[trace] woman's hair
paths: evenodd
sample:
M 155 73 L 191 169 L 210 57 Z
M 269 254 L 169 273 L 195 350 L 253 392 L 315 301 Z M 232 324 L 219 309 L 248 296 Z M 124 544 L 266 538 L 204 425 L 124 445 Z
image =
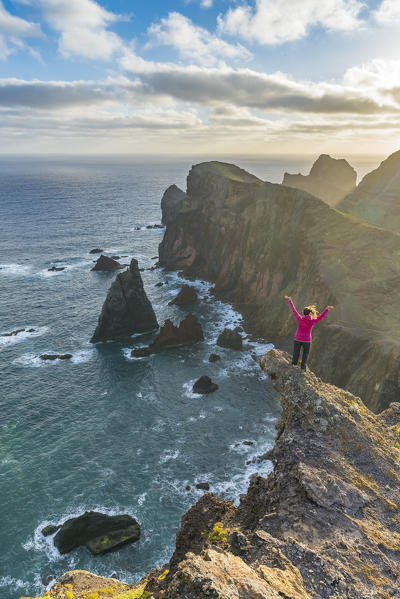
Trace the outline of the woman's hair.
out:
M 312 319 L 318 318 L 317 317 L 317 315 L 318 313 L 315 305 L 310 305 L 305 307 L 304 306 L 303 313 L 305 315 L 310 315 Z

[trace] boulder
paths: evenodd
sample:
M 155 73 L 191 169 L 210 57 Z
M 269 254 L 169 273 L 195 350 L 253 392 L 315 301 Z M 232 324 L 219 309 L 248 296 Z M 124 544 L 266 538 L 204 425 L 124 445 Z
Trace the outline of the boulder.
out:
M 218 390 L 218 385 L 211 380 L 209 376 L 203 375 L 194 383 L 193 388 L 193 393 L 200 394 L 207 394 Z
M 49 536 L 53 534 L 59 530 L 61 526 L 59 525 L 55 525 L 51 524 L 46 526 L 41 531 L 43 536 Z
M 210 488 L 210 486 L 208 482 L 201 482 L 196 484 L 196 488 L 200 490 L 204 490 L 208 491 Z
M 209 362 L 215 362 L 221 359 L 221 358 L 218 354 L 212 353 L 209 357 Z
M 175 185 L 171 185 L 165 192 L 163 196 L 161 201 L 162 217 L 162 223 L 166 224 L 169 222 L 174 220 L 179 212 L 186 195 L 182 190 Z
M 94 554 L 98 554 L 105 553 L 122 545 L 135 542 L 140 538 L 140 527 L 137 521 L 131 515 L 125 515 L 111 516 L 97 512 L 89 511 L 78 517 L 67 520 L 61 527 L 54 538 L 54 544 L 61 554 L 68 553 L 80 546 L 85 546 Z
M 131 352 L 132 357 L 141 357 L 159 352 L 166 348 L 178 347 L 182 346 L 191 345 L 199 341 L 203 341 L 204 339 L 202 328 L 196 317 L 189 313 L 180 323 L 177 328 L 170 319 L 167 319 L 161 328 L 157 336 L 148 348 L 139 348 Z
M 181 290 L 178 294 L 174 299 L 170 301 L 168 305 L 183 305 L 197 301 L 198 297 L 197 293 L 194 287 L 185 284 Z
M 68 360 L 72 358 L 72 354 L 66 353 L 68 354 L 44 354 L 40 355 L 40 359 L 45 360 L 53 361 L 58 359 L 61 360 Z
M 141 333 L 155 329 L 158 325 L 155 313 L 143 287 L 143 284 L 136 259 L 132 259 L 128 270 L 118 275 L 109 290 L 100 315 L 98 325 L 91 340 L 92 344 L 101 341 L 124 339 L 135 333 Z
M 240 334 L 237 329 L 233 330 L 225 328 L 219 335 L 217 340 L 217 344 L 221 347 L 229 348 L 237 350 L 242 350 L 242 338 Z
M 296 175 L 285 173 L 283 181 L 283 185 L 303 190 L 323 200 L 331 206 L 335 206 L 354 190 L 356 186 L 357 173 L 346 160 L 342 159 L 337 160 L 332 158 L 328 155 L 322 154 L 313 165 L 308 176 L 300 174 Z
M 49 270 L 47 271 L 52 272 L 56 272 L 65 270 L 66 267 L 59 267 L 53 266 L 47 269 Z
M 96 254 L 101 253 L 105 250 L 102 249 L 97 248 L 90 250 L 89 254 Z
M 126 268 L 115 260 L 102 254 L 97 260 L 95 266 L 90 270 L 95 271 L 112 271 L 121 269 Z

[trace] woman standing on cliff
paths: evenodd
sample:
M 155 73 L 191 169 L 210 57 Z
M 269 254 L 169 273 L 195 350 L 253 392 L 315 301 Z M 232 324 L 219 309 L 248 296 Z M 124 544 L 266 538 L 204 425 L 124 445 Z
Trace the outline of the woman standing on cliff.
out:
M 303 309 L 304 316 L 301 316 L 297 311 L 291 297 L 285 295 L 285 299 L 288 300 L 291 309 L 297 322 L 297 328 L 294 339 L 294 345 L 292 363 L 293 365 L 297 365 L 299 359 L 301 347 L 303 348 L 301 368 L 304 372 L 306 369 L 306 364 L 310 349 L 311 339 L 312 341 L 311 332 L 313 326 L 324 318 L 328 312 L 330 310 L 334 308 L 334 306 L 327 306 L 323 312 L 318 317 L 315 305 L 307 306 Z

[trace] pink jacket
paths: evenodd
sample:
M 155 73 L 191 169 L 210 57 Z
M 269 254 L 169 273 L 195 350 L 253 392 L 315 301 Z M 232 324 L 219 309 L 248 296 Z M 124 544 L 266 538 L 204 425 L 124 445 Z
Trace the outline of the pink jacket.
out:
M 313 319 L 308 315 L 301 316 L 297 311 L 292 301 L 290 299 L 289 303 L 297 322 L 297 329 L 295 335 L 295 340 L 303 342 L 311 342 L 312 338 L 311 335 L 311 331 L 313 326 L 324 318 L 328 312 L 327 308 L 315 319 Z

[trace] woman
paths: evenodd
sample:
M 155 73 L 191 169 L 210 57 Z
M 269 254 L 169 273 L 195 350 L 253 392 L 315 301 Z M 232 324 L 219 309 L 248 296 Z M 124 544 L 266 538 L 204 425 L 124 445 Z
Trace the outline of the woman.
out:
M 311 337 L 311 331 L 313 326 L 324 318 L 328 312 L 330 310 L 334 308 L 334 306 L 327 306 L 323 312 L 318 317 L 317 314 L 316 307 L 313 305 L 305 307 L 303 311 L 304 316 L 300 316 L 295 307 L 290 296 L 285 296 L 285 299 L 289 301 L 289 304 L 297 322 L 297 328 L 294 339 L 294 344 L 292 364 L 297 365 L 299 359 L 301 347 L 303 348 L 301 368 L 304 372 L 306 369 L 306 364 L 310 349 Z

